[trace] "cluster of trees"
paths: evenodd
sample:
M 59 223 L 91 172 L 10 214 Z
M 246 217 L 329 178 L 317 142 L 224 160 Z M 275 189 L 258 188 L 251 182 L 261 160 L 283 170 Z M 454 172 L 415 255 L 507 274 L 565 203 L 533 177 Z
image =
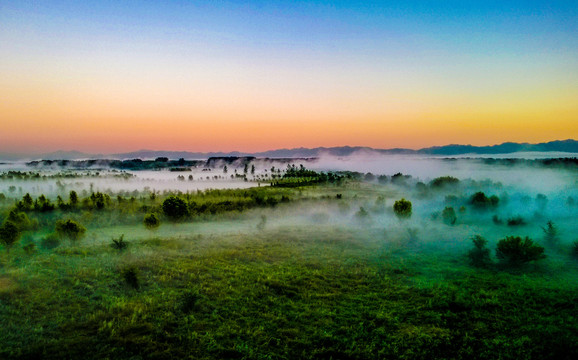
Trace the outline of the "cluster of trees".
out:
M 534 261 L 540 260 L 545 258 L 545 251 L 544 247 L 535 244 L 533 240 L 528 237 L 512 236 L 508 236 L 498 241 L 495 252 L 496 257 L 501 264 L 510 267 L 519 267 L 524 264 Z M 487 267 L 491 265 L 490 251 L 486 246 L 488 241 L 480 235 L 477 235 L 472 238 L 474 248 L 468 252 L 468 256 L 472 265 L 479 267 Z

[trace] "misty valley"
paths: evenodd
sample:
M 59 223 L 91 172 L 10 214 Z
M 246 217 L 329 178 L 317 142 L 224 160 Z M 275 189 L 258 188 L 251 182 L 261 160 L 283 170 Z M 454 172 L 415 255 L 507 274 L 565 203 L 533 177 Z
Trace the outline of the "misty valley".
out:
M 357 154 L 344 157 L 292 158 L 216 157 L 203 160 L 157 158 L 153 160 L 47 160 L 0 164 L 0 359 L 431 359 L 575 359 L 578 355 L 578 158 L 545 158 L 398 156 Z

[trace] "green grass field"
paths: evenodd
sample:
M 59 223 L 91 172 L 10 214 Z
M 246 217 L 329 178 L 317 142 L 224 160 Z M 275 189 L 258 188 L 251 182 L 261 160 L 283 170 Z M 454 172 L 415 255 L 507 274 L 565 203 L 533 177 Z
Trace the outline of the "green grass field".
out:
M 157 232 L 146 231 L 138 215 L 117 223 L 109 211 L 101 214 L 109 220 L 98 221 L 99 213 L 84 217 L 88 229 L 85 238 L 75 243 L 64 241 L 56 248 L 25 251 L 23 242 L 0 254 L 0 359 L 575 359 L 578 355 L 578 262 L 563 253 L 516 269 L 471 267 L 466 254 L 471 245 L 468 235 L 483 224 L 465 221 L 458 227 L 420 228 L 417 240 L 409 237 L 406 224 L 386 214 L 373 213 L 371 222 L 355 221 L 356 206 L 385 193 L 389 206 L 400 191 L 350 184 L 340 189 L 332 186 L 282 190 L 296 200 L 273 207 L 203 216 L 171 225 L 165 219 Z M 123 235 L 129 246 L 123 251 L 110 247 L 111 239 Z M 51 230 L 40 228 L 27 239 L 36 244 Z M 337 190 L 353 203 L 346 212 L 335 196 Z M 444 237 L 450 231 L 462 240 L 459 246 Z M 257 228 L 261 214 L 267 215 L 267 225 Z

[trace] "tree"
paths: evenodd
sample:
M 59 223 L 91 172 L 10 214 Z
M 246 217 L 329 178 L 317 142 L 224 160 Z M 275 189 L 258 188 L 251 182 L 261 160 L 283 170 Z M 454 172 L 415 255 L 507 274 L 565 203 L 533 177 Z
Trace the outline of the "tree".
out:
M 518 266 L 528 262 L 542 259 L 546 257 L 544 254 L 544 248 L 535 244 L 527 235 L 524 239 L 518 236 L 510 236 L 499 241 L 496 250 L 496 257 L 504 263 L 514 266 Z
M 251 167 L 251 174 L 254 175 L 255 173 L 255 167 L 253 164 Z
M 478 267 L 484 267 L 488 266 L 491 262 L 490 257 L 490 249 L 486 248 L 487 240 L 480 235 L 476 235 L 471 239 L 474 245 L 474 249 L 473 249 L 468 252 L 468 256 L 472 265 Z
M 411 217 L 412 213 L 412 203 L 409 201 L 403 198 L 394 202 L 393 209 L 395 214 L 398 218 L 402 219 L 406 219 Z
M 445 207 L 445 208 L 442 212 L 442 218 L 445 224 L 449 225 L 453 225 L 456 223 L 457 219 L 455 211 L 453 207 Z
M 548 221 L 546 226 L 541 228 L 543 230 L 545 237 L 545 241 L 547 245 L 553 246 L 557 244 L 558 242 L 558 230 L 554 223 L 552 221 Z
M 17 225 L 7 219 L 0 228 L 0 240 L 6 247 L 8 252 L 14 243 L 18 241 L 21 235 L 20 230 Z
M 227 166 L 225 165 L 223 169 L 223 173 L 226 174 L 227 174 L 228 170 Z
M 185 201 L 175 196 L 171 196 L 164 200 L 162 207 L 165 214 L 166 215 L 173 220 L 179 220 L 189 215 L 189 209 Z
M 146 228 L 152 231 L 157 230 L 160 225 L 160 221 L 158 217 L 155 213 L 150 213 L 144 216 L 144 224 Z
M 85 227 L 75 221 L 70 219 L 64 220 L 61 219 L 56 222 L 55 227 L 55 233 L 61 238 L 66 238 L 72 241 L 77 241 L 81 239 L 85 235 L 86 229 Z
M 77 193 L 73 190 L 69 192 L 69 201 L 71 208 L 75 208 L 77 206 L 78 202 L 78 197 Z

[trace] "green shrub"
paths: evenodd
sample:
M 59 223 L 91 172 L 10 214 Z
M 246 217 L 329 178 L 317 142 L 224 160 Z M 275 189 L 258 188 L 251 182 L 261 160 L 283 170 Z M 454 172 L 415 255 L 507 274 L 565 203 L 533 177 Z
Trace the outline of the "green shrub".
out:
M 7 219 L 0 228 L 0 241 L 7 249 L 8 252 L 13 245 L 13 244 L 17 242 L 21 236 L 21 232 L 17 225 L 11 221 Z
M 445 224 L 449 225 L 453 225 L 456 223 L 457 219 L 455 211 L 453 207 L 445 207 L 445 208 L 442 212 L 442 218 Z
M 124 280 L 127 285 L 134 289 L 139 289 L 140 285 L 139 283 L 138 272 L 136 268 L 132 266 L 122 270 L 121 274 Z
M 393 204 L 393 209 L 396 216 L 401 219 L 406 219 L 411 217 L 412 213 L 412 203 L 409 201 L 402 198 L 402 199 L 395 201 L 394 206 Z
M 520 216 L 518 216 L 520 215 L 508 218 L 507 223 L 508 226 L 518 226 L 525 225 L 526 223 L 524 219 Z
M 259 222 L 256 227 L 257 227 L 257 229 L 261 231 L 265 229 L 266 224 L 267 220 L 267 217 L 265 215 L 261 215 L 260 221 Z
M 66 220 L 58 220 L 55 225 L 55 232 L 58 236 L 62 238 L 66 238 L 72 241 L 77 241 L 81 239 L 85 235 L 86 229 L 85 227 L 73 220 L 70 219 Z
M 361 207 L 358 209 L 360 210 L 355 213 L 355 217 L 359 220 L 364 220 L 368 218 L 369 217 L 369 213 L 362 207 Z
M 486 247 L 487 243 L 486 239 L 479 235 L 475 235 L 472 239 L 474 245 L 474 249 L 470 250 L 468 253 L 468 258 L 470 259 L 470 263 L 474 266 L 479 267 L 486 267 L 491 264 L 490 255 L 490 250 Z
M 544 233 L 545 243 L 551 246 L 553 246 L 557 245 L 558 241 L 558 230 L 554 223 L 552 221 L 548 221 L 545 227 L 541 227 Z
M 146 215 L 145 216 L 143 222 L 146 228 L 150 230 L 157 230 L 160 225 L 160 221 L 158 217 L 155 213 L 150 213 Z
M 503 263 L 513 266 L 518 266 L 525 263 L 542 259 L 546 257 L 544 254 L 544 248 L 535 244 L 527 235 L 524 239 L 518 236 L 510 236 L 499 241 L 496 250 L 496 257 Z
M 59 246 L 61 241 L 59 236 L 55 233 L 51 233 L 44 237 L 41 241 L 41 247 L 48 250 L 55 248 Z
M 459 184 L 459 179 L 449 176 L 442 176 L 444 177 L 440 177 L 436 178 L 430 182 L 430 186 L 433 188 L 439 188 L 444 187 L 450 185 L 454 185 Z
M 481 210 L 485 210 L 492 209 L 497 207 L 499 203 L 499 198 L 495 195 L 488 197 L 482 192 L 477 192 L 471 197 L 470 202 L 476 209 Z
M 186 202 L 182 199 L 175 196 L 171 196 L 164 200 L 162 205 L 163 211 L 165 215 L 174 221 L 180 220 L 190 215 L 189 209 Z
M 111 247 L 118 250 L 125 250 L 128 246 L 128 242 L 124 241 L 124 234 L 123 234 L 117 239 L 113 238 L 112 240 Z

